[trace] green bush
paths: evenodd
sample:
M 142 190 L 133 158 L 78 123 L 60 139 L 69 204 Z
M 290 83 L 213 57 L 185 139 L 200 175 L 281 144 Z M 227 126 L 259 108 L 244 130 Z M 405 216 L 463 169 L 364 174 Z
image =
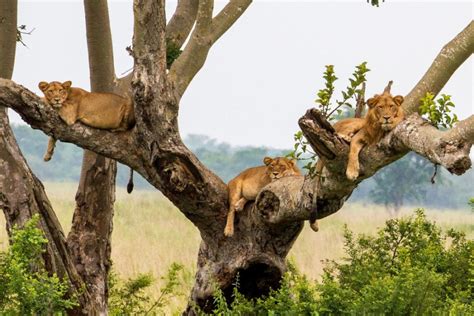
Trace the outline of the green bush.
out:
M 177 290 L 180 284 L 179 279 L 179 274 L 183 271 L 183 266 L 174 262 L 168 270 L 167 274 L 162 279 L 165 283 L 160 292 L 160 295 L 155 301 L 146 291 L 155 281 L 151 274 L 140 274 L 125 281 L 119 279 L 115 273 L 111 272 L 109 275 L 109 285 L 110 289 L 109 302 L 109 313 L 112 315 L 155 315 L 159 313 L 163 314 L 163 308 L 166 307 L 169 301 L 172 296 L 180 295 Z
M 268 297 L 255 300 L 248 300 L 238 293 L 238 283 L 234 289 L 232 304 L 227 303 L 221 291 L 216 291 L 214 315 L 338 315 L 342 314 L 361 315 L 463 315 L 474 314 L 473 294 L 474 286 L 474 241 L 465 239 L 464 234 L 451 230 L 443 234 L 438 226 L 426 219 L 424 212 L 420 209 L 411 217 L 389 220 L 383 228 L 374 236 L 361 235 L 356 237 L 346 228 L 344 236 L 346 257 L 342 262 L 327 261 L 321 284 L 314 284 L 298 273 L 292 264 L 284 277 L 279 290 L 271 292 Z
M 389 220 L 376 236 L 360 236 L 356 238 L 346 228 L 345 235 L 345 249 L 348 256 L 342 263 L 330 262 L 325 269 L 322 283 L 317 287 L 320 292 L 319 304 L 321 313 L 338 314 L 344 313 L 357 314 L 389 314 L 393 315 L 412 314 L 466 313 L 471 315 L 474 310 L 472 290 L 474 279 L 474 271 L 472 267 L 474 242 L 467 240 L 463 234 L 452 230 L 442 235 L 440 228 L 426 219 L 423 210 L 417 210 L 414 217 Z
M 56 275 L 49 276 L 45 268 L 41 256 L 44 251 L 47 241 L 42 232 L 37 226 L 39 220 L 39 216 L 35 216 L 28 221 L 22 229 L 13 228 L 11 238 L 12 244 L 6 252 L 0 252 L 0 314 L 15 315 L 49 314 L 62 312 L 77 305 L 75 298 L 65 298 L 69 288 L 67 281 L 60 280 Z

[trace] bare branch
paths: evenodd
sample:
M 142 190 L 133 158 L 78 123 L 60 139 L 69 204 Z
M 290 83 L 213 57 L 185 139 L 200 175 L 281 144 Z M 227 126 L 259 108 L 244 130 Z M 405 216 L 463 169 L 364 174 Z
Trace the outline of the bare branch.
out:
M 385 94 L 386 93 L 390 94 L 391 92 L 391 87 L 393 83 L 393 82 L 394 81 L 390 80 L 385 88 L 383 93 Z
M 365 81 L 362 85 L 361 92 L 357 95 L 357 99 L 356 108 L 354 116 L 356 118 L 361 118 L 363 113 L 365 109 L 365 98 L 366 84 Z
M 420 99 L 424 97 L 428 91 L 434 95 L 438 94 L 453 74 L 472 54 L 474 50 L 474 23 L 472 20 L 467 27 L 457 35 L 448 43 L 444 46 L 426 73 L 406 97 L 403 105 L 405 113 L 408 114 L 418 111 L 420 104 Z
M 168 23 L 166 27 L 166 37 L 168 45 L 173 45 L 178 48 L 182 47 L 189 34 L 191 31 L 196 20 L 197 11 L 198 11 L 199 0 L 178 0 L 177 7 L 172 17 Z
M 200 0 L 196 25 L 189 41 L 180 57 L 174 62 L 170 70 L 169 75 L 170 81 L 174 84 L 178 97 L 182 96 L 194 77 L 204 64 L 211 46 L 218 40 L 223 33 L 229 29 L 248 7 L 252 1 L 250 0 L 231 0 L 216 17 L 212 19 L 213 0 Z
M 195 29 L 192 33 L 190 39 L 179 58 L 173 63 L 169 72 L 168 77 L 173 84 L 179 97 L 183 95 L 189 84 L 194 77 L 204 64 L 212 44 L 212 42 L 209 36 L 212 20 L 213 4 L 213 0 L 200 0 L 199 5 Z
M 235 23 L 251 4 L 253 0 L 230 0 L 229 2 L 213 20 L 212 27 L 212 32 L 211 37 L 213 42 L 215 42 Z

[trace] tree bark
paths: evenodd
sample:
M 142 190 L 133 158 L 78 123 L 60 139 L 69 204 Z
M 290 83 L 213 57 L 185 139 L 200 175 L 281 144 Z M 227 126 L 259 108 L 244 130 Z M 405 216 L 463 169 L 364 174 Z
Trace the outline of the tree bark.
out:
M 173 202 L 182 213 L 196 225 L 202 236 L 195 284 L 190 299 L 206 310 L 212 309 L 212 284 L 217 284 L 229 298 L 233 282 L 238 273 L 242 293 L 250 297 L 257 297 L 269 292 L 270 288 L 277 287 L 286 268 L 285 259 L 306 221 L 316 208 L 319 219 L 338 211 L 358 184 L 381 168 L 413 150 L 444 166 L 454 173 L 460 174 L 470 167 L 469 152 L 472 145 L 473 126 L 472 117 L 460 123 L 450 131 L 439 132 L 415 114 L 409 117 L 378 143 L 364 148 L 360 153 L 361 175 L 357 181 L 349 181 L 345 175 L 349 145 L 338 137 L 329 123 L 316 110 L 309 110 L 299 121 L 300 126 L 315 151 L 325 159 L 324 179 L 315 193 L 314 179 L 301 177 L 284 178 L 269 185 L 261 191 L 254 204 L 249 203 L 236 219 L 234 238 L 225 238 L 223 232 L 228 206 L 226 185 L 200 162 L 181 140 L 177 122 L 180 99 L 192 79 L 202 66 L 213 43 L 242 13 L 251 1 L 231 0 L 219 14 L 213 16 L 213 2 L 209 0 L 199 1 L 195 27 L 183 52 L 167 73 L 166 66 L 166 30 L 164 1 L 134 0 L 135 21 L 132 53 L 135 61 L 132 85 L 137 124 L 134 130 L 120 133 L 93 129 L 78 123 L 70 127 L 61 122 L 55 110 L 47 107 L 33 94 L 26 89 L 10 81 L 0 79 L 0 104 L 14 108 L 30 125 L 58 138 L 122 162 L 132 167 Z M 403 104 L 407 109 L 419 102 L 416 98 Z M 449 71 L 455 71 L 454 67 L 444 67 Z M 187 313 L 193 314 L 192 308 L 188 307 Z M 311 204 L 317 199 L 317 205 Z
M 80 180 L 76 196 L 76 205 L 73 217 L 72 226 L 67 241 L 76 269 L 81 276 L 91 296 L 91 300 L 81 310 L 82 314 L 107 315 L 108 289 L 108 275 L 111 265 L 111 236 L 113 225 L 113 219 L 115 195 L 115 181 L 117 166 L 115 161 L 97 154 L 91 151 L 84 150 Z M 84 0 L 91 86 L 91 92 L 113 92 L 115 87 L 115 76 L 111 34 L 109 21 L 107 0 Z
M 83 283 L 71 260 L 62 228 L 41 183 L 33 174 L 19 148 L 9 124 L 6 108 L 0 105 L 0 207 L 4 213 L 6 221 L 8 234 L 11 235 L 13 226 L 22 227 L 35 213 L 40 216 L 39 224 L 48 241 L 43 258 L 47 271 L 56 274 L 60 277 L 69 279 L 73 292 L 77 292 L 79 301 L 81 305 L 89 300 L 89 292 L 83 290 Z M 15 55 L 17 27 L 17 0 L 4 0 L 0 4 L 0 78 L 11 78 L 13 72 Z

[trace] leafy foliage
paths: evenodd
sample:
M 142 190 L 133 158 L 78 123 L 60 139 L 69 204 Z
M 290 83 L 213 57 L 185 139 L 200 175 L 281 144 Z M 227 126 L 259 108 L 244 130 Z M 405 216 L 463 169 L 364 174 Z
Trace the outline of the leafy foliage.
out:
M 427 220 L 423 211 L 419 209 L 414 217 L 389 220 L 376 236 L 358 236 L 356 239 L 348 229 L 345 233 L 345 251 L 348 256 L 343 263 L 330 262 L 325 269 L 322 283 L 318 288 L 320 292 L 320 310 L 325 314 L 384 314 L 395 315 L 418 314 L 471 314 L 474 310 L 472 289 L 474 278 L 474 271 L 472 267 L 474 242 L 467 240 L 463 234 L 452 230 L 442 235 L 439 227 Z
M 327 65 L 324 74 L 323 72 L 324 87 L 317 92 L 317 98 L 315 101 L 321 113 L 330 121 L 344 117 L 344 112 L 354 108 L 349 100 L 353 99 L 356 104 L 357 98 L 362 92 L 362 86 L 366 81 L 366 73 L 370 71 L 367 67 L 367 62 L 363 62 L 356 66 L 351 78 L 349 78 L 349 84 L 344 91 L 341 91 L 341 100 L 336 100 L 334 105 L 331 100 L 335 89 L 334 84 L 337 79 L 333 65 Z M 316 169 L 317 155 L 311 149 L 311 147 L 300 130 L 294 134 L 295 145 L 293 150 L 286 156 L 294 159 L 307 161 L 303 168 L 307 170 L 310 176 L 314 177 Z
M 179 284 L 179 275 L 183 268 L 181 264 L 173 263 L 168 270 L 167 274 L 162 278 L 165 283 L 158 298 L 153 301 L 151 297 L 146 291 L 155 281 L 152 275 L 148 273 L 138 275 L 125 281 L 120 280 L 116 274 L 112 272 L 109 275 L 109 285 L 110 289 L 109 304 L 109 311 L 111 315 L 142 315 L 163 313 L 162 309 L 167 306 L 170 299 L 173 295 L 181 295 L 176 290 Z
M 41 255 L 44 251 L 47 240 L 44 236 L 42 231 L 37 227 L 39 220 L 39 216 L 35 215 L 20 229 L 16 227 L 12 229 L 12 234 L 11 238 L 12 244 L 6 252 L 0 252 L 0 314 L 15 315 L 50 314 L 63 312 L 77 305 L 75 297 L 69 298 L 66 297 L 69 287 L 67 281 L 60 280 L 56 275 L 49 276 L 45 268 Z
M 352 98 L 357 101 L 356 97 L 362 92 L 361 89 L 363 83 L 366 82 L 366 73 L 370 71 L 367 67 L 367 62 L 364 62 L 359 65 L 357 65 L 355 70 L 352 75 L 352 78 L 349 78 L 349 85 L 347 86 L 345 91 L 341 91 L 342 99 L 334 101 L 337 104 L 332 104 L 331 101 L 334 91 L 334 82 L 338 79 L 335 74 L 333 65 L 327 65 L 326 70 L 323 75 L 323 79 L 325 80 L 325 88 L 319 90 L 317 94 L 318 97 L 315 101 L 323 115 L 329 120 L 336 119 L 333 115 L 336 111 L 337 115 L 341 115 L 343 106 L 351 108 L 354 106 L 348 101 Z
M 272 290 L 266 298 L 249 300 L 238 292 L 238 281 L 233 292 L 233 301 L 229 304 L 220 290 L 216 290 L 213 315 L 339 315 L 343 314 L 358 315 L 471 315 L 474 311 L 474 241 L 466 239 L 464 234 L 451 230 L 444 234 L 436 224 L 427 220 L 423 210 L 418 209 L 412 217 L 390 220 L 373 236 L 356 236 L 346 228 L 344 235 L 346 258 L 341 262 L 330 261 L 326 263 L 322 283 L 313 284 L 298 272 L 291 263 L 278 290 Z M 199 311 L 200 316 L 205 314 Z
M 458 121 L 457 115 L 451 112 L 455 105 L 451 100 L 451 95 L 442 94 L 440 98 L 435 101 L 435 95 L 429 92 L 427 92 L 424 98 L 421 99 L 420 103 L 420 114 L 424 115 L 433 125 L 439 128 L 452 128 L 454 123 Z
M 170 69 L 174 61 L 181 55 L 182 51 L 179 46 L 168 40 L 166 50 L 167 48 L 167 69 Z
M 379 7 L 380 1 L 381 0 L 367 0 L 367 3 L 369 3 L 373 6 Z M 385 2 L 385 0 L 382 0 L 382 2 Z
M 468 203 L 473 211 L 474 211 L 474 198 L 471 198 Z

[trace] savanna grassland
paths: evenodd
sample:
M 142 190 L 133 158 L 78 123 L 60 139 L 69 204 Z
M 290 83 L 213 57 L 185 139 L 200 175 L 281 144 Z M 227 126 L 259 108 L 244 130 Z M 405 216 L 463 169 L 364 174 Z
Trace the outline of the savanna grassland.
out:
M 188 294 L 193 283 L 195 265 L 200 239 L 198 230 L 165 198 L 158 191 L 135 190 L 130 196 L 122 189 L 118 189 L 115 207 L 114 228 L 112 242 L 113 269 L 122 278 L 129 278 L 141 273 L 151 272 L 158 280 L 150 290 L 153 296 L 158 296 L 161 283 L 160 276 L 164 275 L 171 264 L 176 262 L 186 266 L 181 276 L 182 286 L 179 291 L 184 295 L 175 298 L 169 308 L 169 312 L 177 312 L 183 308 Z M 371 204 L 347 203 L 338 213 L 320 221 L 320 231 L 315 233 L 306 225 L 300 237 L 295 244 L 290 254 L 300 271 L 313 279 L 319 279 L 323 268 L 323 260 L 340 258 L 344 255 L 343 244 L 343 227 L 347 224 L 348 228 L 356 233 L 372 234 L 390 217 L 383 207 Z M 70 228 L 76 185 L 71 183 L 46 183 L 45 188 L 67 235 Z M 444 229 L 454 228 L 466 233 L 469 239 L 474 238 L 474 213 L 469 211 L 466 204 L 466 210 L 426 210 L 429 219 L 434 221 Z M 0 249 L 7 248 L 7 235 L 3 228 L 0 232 Z M 414 206 L 402 209 L 401 216 L 413 213 Z M 5 227 L 4 218 L 0 217 L 0 224 Z

